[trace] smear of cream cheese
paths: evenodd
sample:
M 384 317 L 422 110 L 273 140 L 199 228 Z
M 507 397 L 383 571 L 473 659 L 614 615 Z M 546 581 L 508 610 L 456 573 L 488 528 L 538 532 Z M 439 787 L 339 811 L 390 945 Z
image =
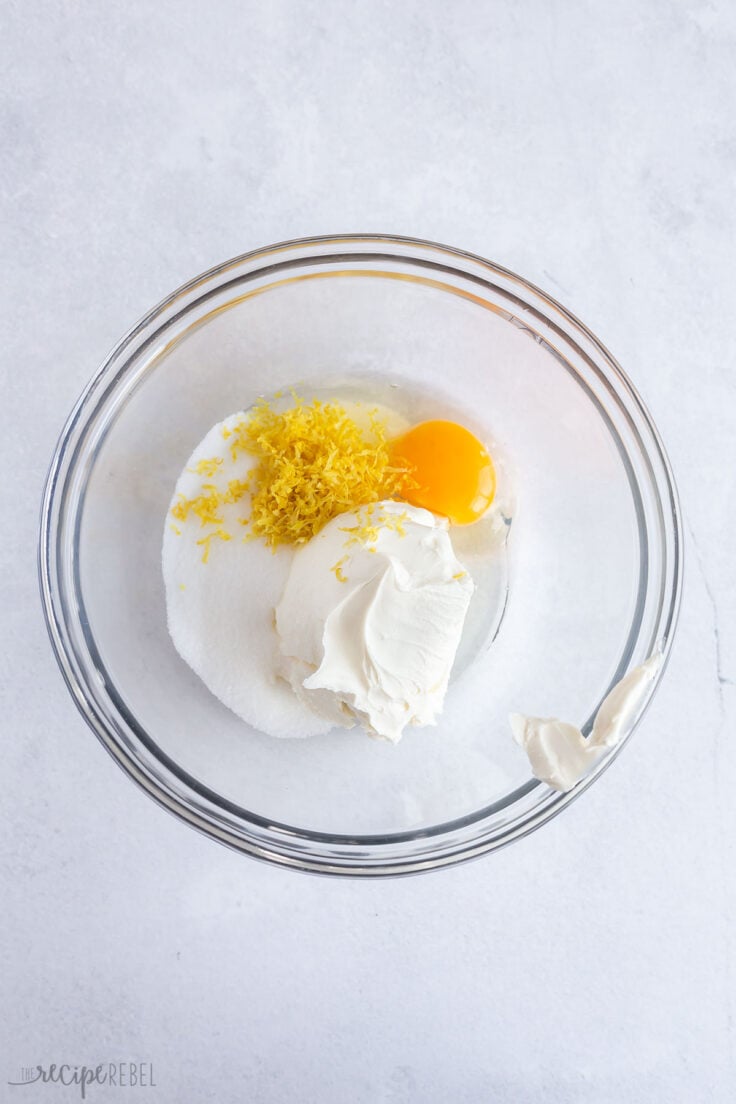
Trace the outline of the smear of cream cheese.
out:
M 361 724 L 369 733 L 396 742 L 406 726 L 433 724 L 441 710 L 474 585 L 470 576 L 454 554 L 446 522 L 426 510 L 389 500 L 335 518 L 294 556 L 288 580 L 275 616 L 281 656 L 280 674 L 315 712 L 339 725 Z
M 603 701 L 595 718 L 590 737 L 586 739 L 577 727 L 554 718 L 531 717 L 520 714 L 511 714 L 509 718 L 514 738 L 527 754 L 535 777 L 563 793 L 573 788 L 607 750 L 615 746 L 629 729 L 662 662 L 662 655 L 658 651 L 644 663 L 631 671 L 613 688 Z

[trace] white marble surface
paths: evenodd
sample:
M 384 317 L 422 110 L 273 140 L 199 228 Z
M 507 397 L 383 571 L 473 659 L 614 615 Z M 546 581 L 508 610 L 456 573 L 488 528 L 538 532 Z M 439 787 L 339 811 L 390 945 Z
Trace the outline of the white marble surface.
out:
M 152 1060 L 156 1089 L 89 1089 L 88 1099 L 169 1102 L 552 1102 L 725 1104 L 736 1097 L 736 951 L 735 822 L 736 618 L 733 565 L 736 534 L 736 400 L 733 344 L 736 8 L 726 0 L 619 0 L 615 3 L 280 0 L 103 4 L 7 0 L 0 11 L 4 82 L 0 170 L 3 209 L 2 432 L 2 817 L 0 1099 L 11 1103 L 78 1099 L 77 1089 L 5 1086 L 26 1064 Z M 39 496 L 51 448 L 69 407 L 110 346 L 149 306 L 185 279 L 233 253 L 290 236 L 364 228 L 413 234 L 467 247 L 516 269 L 562 299 L 604 339 L 640 386 L 663 432 L 679 481 L 687 524 L 687 578 L 678 640 L 666 680 L 634 745 L 587 795 L 542 831 L 495 856 L 439 875 L 373 884 L 300 877 L 248 861 L 195 834 L 145 798 L 102 751 L 75 711 L 52 660 L 38 603 L 34 554 Z

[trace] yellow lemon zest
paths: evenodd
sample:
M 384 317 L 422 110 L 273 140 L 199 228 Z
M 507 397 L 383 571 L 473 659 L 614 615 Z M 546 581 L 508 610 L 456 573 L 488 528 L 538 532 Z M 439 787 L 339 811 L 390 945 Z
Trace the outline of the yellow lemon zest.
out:
M 171 514 L 180 521 L 185 523 L 191 512 L 198 518 L 202 526 L 210 524 L 222 524 L 223 519 L 218 512 L 222 504 L 222 495 L 213 484 L 205 484 L 202 489 L 202 493 L 189 500 L 183 494 L 179 493 L 179 501 L 172 507 Z
M 222 526 L 224 520 L 221 513 L 222 506 L 226 504 L 233 504 L 241 500 L 249 489 L 249 483 L 241 480 L 230 480 L 226 491 L 221 491 L 212 483 L 203 484 L 201 493 L 190 499 L 179 492 L 179 501 L 175 503 L 171 510 L 172 516 L 182 522 L 186 522 L 191 513 L 198 518 L 202 527 L 209 525 Z
M 216 474 L 218 468 L 222 465 L 223 460 L 220 456 L 207 459 L 202 459 L 197 462 L 194 468 L 187 469 L 188 471 L 211 478 Z
M 217 529 L 195 542 L 199 545 L 203 546 L 202 562 L 207 563 L 209 558 L 211 541 L 214 539 L 219 539 L 223 541 L 229 541 L 232 539 L 230 534 L 226 531 L 222 529 Z
M 349 548 L 356 544 L 368 545 L 370 551 L 375 551 L 375 547 L 381 528 L 396 531 L 401 538 L 406 536 L 404 524 L 408 518 L 407 512 L 403 510 L 400 514 L 388 513 L 382 510 L 375 518 L 373 508 L 369 508 L 366 512 L 366 520 L 352 526 L 340 527 L 340 531 L 348 534 L 344 547 Z
M 344 556 L 334 564 L 330 569 L 335 575 L 338 581 L 342 583 L 347 583 L 348 579 L 344 574 L 342 570 L 343 564 L 348 560 L 349 556 Z
M 230 448 L 234 460 L 242 451 L 258 459 L 250 474 L 252 489 L 250 531 L 274 549 L 281 544 L 302 545 L 318 533 L 331 518 L 371 503 L 400 496 L 401 488 L 406 485 L 407 469 L 391 465 L 385 426 L 375 413 L 371 411 L 368 431 L 362 430 L 339 403 L 314 400 L 307 405 L 294 394 L 294 406 L 277 412 L 265 399 L 257 402 L 249 416 L 234 425 Z
M 229 481 L 228 486 L 228 490 L 223 497 L 223 501 L 229 504 L 237 503 L 246 494 L 249 489 L 250 485 L 248 481 L 234 479 Z

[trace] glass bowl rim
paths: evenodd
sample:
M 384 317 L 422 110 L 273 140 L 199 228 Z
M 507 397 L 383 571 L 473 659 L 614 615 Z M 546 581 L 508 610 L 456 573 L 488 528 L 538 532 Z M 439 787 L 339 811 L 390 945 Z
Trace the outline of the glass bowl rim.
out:
M 291 239 L 240 254 L 208 269 L 179 287 L 150 310 L 117 343 L 83 391 L 60 434 L 49 469 L 42 500 L 38 552 L 39 579 L 43 609 L 52 647 L 65 681 L 82 716 L 115 760 L 157 803 L 207 835 L 239 851 L 282 866 L 328 874 L 392 876 L 443 867 L 500 848 L 538 828 L 588 788 L 620 753 L 648 708 L 666 666 L 679 613 L 683 570 L 681 509 L 671 466 L 657 428 L 638 392 L 614 357 L 587 326 L 547 293 L 510 270 L 473 253 L 420 238 L 374 233 L 352 233 Z M 541 316 L 554 328 L 559 328 L 546 312 L 556 314 L 566 328 L 562 332 L 570 341 L 570 332 L 582 336 L 591 345 L 617 379 L 648 431 L 661 471 L 661 487 L 653 471 L 660 506 L 665 498 L 670 509 L 661 513 L 671 524 L 670 530 L 663 522 L 664 550 L 672 556 L 671 583 L 666 594 L 663 588 L 658 615 L 663 660 L 645 705 L 630 733 L 570 793 L 550 792 L 544 804 L 490 836 L 481 831 L 467 838 L 453 839 L 453 830 L 467 818 L 480 829 L 492 818 L 492 806 L 482 811 L 485 815 L 462 818 L 428 829 L 385 836 L 345 836 L 309 832 L 268 822 L 252 813 L 245 821 L 250 830 L 243 835 L 214 812 L 184 798 L 136 756 L 98 706 L 72 664 L 66 630 L 68 613 L 60 594 L 53 551 L 62 514 L 58 500 L 59 480 L 75 430 L 99 384 L 109 377 L 131 344 L 165 315 L 174 304 L 233 270 L 277 254 L 329 247 L 337 252 L 326 255 L 337 259 L 340 245 L 402 247 L 408 255 L 396 253 L 385 259 L 412 265 L 426 251 L 450 258 L 465 278 L 476 279 L 467 266 L 476 266 L 517 286 L 545 306 Z M 395 843 L 449 840 L 449 846 L 396 852 Z M 314 841 L 335 841 L 336 847 L 313 847 Z M 542 784 L 532 780 L 522 788 L 524 794 Z M 125 703 L 114 704 L 125 720 Z M 314 258 L 325 258 L 325 252 L 314 252 Z M 184 307 L 185 314 L 197 301 Z

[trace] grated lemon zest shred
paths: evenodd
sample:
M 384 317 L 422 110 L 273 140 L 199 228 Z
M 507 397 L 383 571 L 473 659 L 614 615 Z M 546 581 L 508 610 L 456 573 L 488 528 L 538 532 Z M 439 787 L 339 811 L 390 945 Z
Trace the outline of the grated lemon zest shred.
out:
M 179 521 L 186 522 L 190 514 L 194 514 L 199 520 L 202 526 L 210 524 L 221 524 L 223 520 L 218 511 L 221 505 L 221 496 L 212 485 L 204 485 L 202 493 L 189 500 L 180 492 L 178 501 L 172 508 L 171 513 Z
M 375 546 L 381 529 L 387 529 L 395 531 L 401 538 L 406 536 L 404 525 L 408 518 L 407 512 L 403 511 L 399 514 L 387 513 L 382 510 L 374 517 L 373 507 L 366 510 L 367 520 L 354 526 L 340 527 L 340 531 L 348 534 L 344 547 L 349 548 L 357 544 L 368 545 L 370 551 L 375 551 Z
M 384 499 L 397 498 L 406 485 L 407 469 L 391 466 L 385 426 L 374 411 L 370 412 L 368 432 L 363 431 L 339 403 L 314 400 L 307 405 L 294 393 L 294 406 L 277 412 L 265 399 L 258 400 L 249 416 L 234 424 L 230 448 L 234 460 L 243 452 L 256 457 L 257 461 L 252 471 L 251 534 L 260 537 L 273 549 L 282 544 L 302 545 L 317 534 L 332 517 Z
M 227 491 L 221 491 L 212 483 L 203 484 L 201 493 L 190 500 L 179 491 L 179 500 L 171 509 L 172 516 L 182 522 L 186 522 L 191 513 L 199 519 L 201 526 L 214 525 L 222 526 L 224 520 L 220 512 L 222 506 L 226 504 L 233 504 L 241 500 L 249 489 L 249 482 L 240 480 L 230 480 Z
M 225 530 L 220 528 L 208 534 L 196 542 L 199 545 L 203 546 L 202 563 L 208 563 L 210 552 L 210 546 L 213 539 L 219 539 L 226 542 L 232 539 L 231 535 Z
M 335 575 L 338 581 L 342 583 L 348 583 L 348 578 L 343 574 L 342 567 L 350 557 L 346 555 L 340 558 L 330 569 Z
M 223 460 L 220 456 L 207 459 L 202 459 L 198 461 L 194 468 L 187 469 L 188 471 L 211 478 L 215 475 L 218 469 L 223 464 Z

